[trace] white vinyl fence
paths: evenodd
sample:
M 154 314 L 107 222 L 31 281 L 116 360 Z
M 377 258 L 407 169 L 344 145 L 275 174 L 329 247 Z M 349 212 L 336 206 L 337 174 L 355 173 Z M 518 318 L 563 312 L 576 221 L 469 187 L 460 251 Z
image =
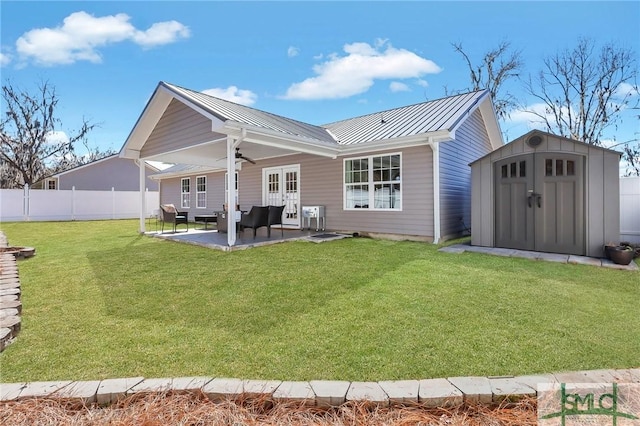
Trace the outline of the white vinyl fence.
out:
M 625 177 L 620 179 L 620 235 L 621 241 L 628 241 L 634 243 L 640 243 L 640 177 Z
M 140 204 L 140 193 L 136 191 L 120 191 L 56 190 L 32 190 L 26 189 L 0 189 L 0 221 L 4 222 L 13 221 L 53 221 L 118 219 L 139 218 Z M 159 191 L 146 191 L 146 217 L 151 217 L 159 205 Z

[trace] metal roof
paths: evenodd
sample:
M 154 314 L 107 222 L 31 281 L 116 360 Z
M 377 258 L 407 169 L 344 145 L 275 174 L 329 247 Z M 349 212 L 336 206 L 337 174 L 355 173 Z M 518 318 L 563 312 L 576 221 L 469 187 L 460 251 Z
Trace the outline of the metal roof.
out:
M 301 137 L 323 145 L 350 145 L 418 135 L 433 132 L 454 130 L 464 117 L 482 100 L 488 95 L 488 90 L 476 91 L 374 113 L 319 126 L 309 124 L 231 102 L 165 82 L 159 83 L 186 100 L 193 103 L 223 121 L 231 121 L 285 134 Z
M 483 90 L 402 107 L 323 125 L 337 138 L 339 145 L 347 145 L 409 136 L 446 130 L 454 130 L 462 119 L 488 92 Z
M 205 110 L 223 121 L 232 121 L 282 133 L 305 138 L 324 143 L 329 143 L 335 146 L 335 141 L 329 133 L 322 127 L 309 124 L 245 106 L 171 84 L 162 81 L 161 84 L 190 101 L 195 103 Z

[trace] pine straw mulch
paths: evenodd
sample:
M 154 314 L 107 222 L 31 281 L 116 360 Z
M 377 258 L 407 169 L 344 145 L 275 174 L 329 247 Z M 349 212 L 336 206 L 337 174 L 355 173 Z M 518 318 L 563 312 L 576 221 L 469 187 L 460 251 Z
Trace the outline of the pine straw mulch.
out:
M 165 392 L 133 395 L 107 407 L 85 406 L 75 401 L 60 399 L 31 399 L 22 401 L 0 402 L 0 424 L 16 426 L 29 425 L 53 425 L 78 426 L 82 425 L 139 426 L 227 425 L 231 426 L 252 425 L 282 426 L 287 425 L 341 426 L 388 425 L 398 426 L 421 425 L 473 426 L 488 425 L 523 426 L 537 424 L 536 403 L 534 398 L 523 399 L 515 403 L 505 403 L 496 406 L 476 405 L 464 405 L 453 408 L 427 408 L 420 404 L 384 407 L 363 403 L 346 403 L 338 407 L 318 408 L 289 403 L 276 403 L 269 399 L 250 399 L 220 402 L 211 402 L 204 393 Z

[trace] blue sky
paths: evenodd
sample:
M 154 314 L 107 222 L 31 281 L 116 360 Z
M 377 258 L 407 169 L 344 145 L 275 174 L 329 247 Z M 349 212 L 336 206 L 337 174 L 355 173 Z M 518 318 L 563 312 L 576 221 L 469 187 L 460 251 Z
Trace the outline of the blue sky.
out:
M 0 60 L 3 84 L 7 78 L 17 87 L 32 91 L 44 80 L 54 86 L 60 99 L 59 114 L 63 124 L 61 132 L 77 130 L 83 117 L 101 126 L 89 134 L 91 145 L 119 150 L 160 80 L 211 94 L 316 125 L 442 97 L 449 91 L 463 89 L 469 85 L 469 72 L 461 56 L 450 45 L 459 42 L 476 63 L 485 52 L 505 40 L 522 52 L 525 75 L 541 70 L 544 57 L 576 45 L 579 37 L 590 37 L 599 42 L 612 42 L 640 53 L 640 2 L 518 2 L 459 2 L 202 2 L 128 2 L 106 1 L 59 2 L 3 1 L 0 6 L 1 19 Z M 622 141 L 640 137 L 639 121 L 629 113 L 618 130 L 606 136 Z M 501 124 L 506 141 L 516 138 L 531 128 L 517 113 L 510 121 Z M 530 103 L 518 82 L 512 85 L 513 94 Z

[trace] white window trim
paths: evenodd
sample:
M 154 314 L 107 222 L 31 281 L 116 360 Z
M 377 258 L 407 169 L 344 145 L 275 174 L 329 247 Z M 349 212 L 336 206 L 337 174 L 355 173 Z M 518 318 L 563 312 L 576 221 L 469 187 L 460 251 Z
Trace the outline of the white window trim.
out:
M 403 210 L 404 189 L 402 180 L 404 174 L 403 165 L 402 152 L 393 152 L 389 153 L 373 154 L 369 155 L 346 158 L 343 161 L 343 170 L 342 174 L 343 182 L 343 210 L 350 211 L 382 211 L 399 212 Z M 373 158 L 394 155 L 399 155 L 400 161 L 400 179 L 397 181 L 393 181 L 400 185 L 400 204 L 398 208 L 375 208 L 375 192 L 373 189 L 375 185 L 381 183 L 373 181 Z M 369 185 L 368 197 L 369 205 L 374 207 L 361 208 L 347 207 L 347 194 L 346 171 L 346 161 L 359 160 L 361 159 L 367 159 L 369 164 L 368 171 L 368 181 L 359 183 L 362 185 Z
M 206 175 L 202 175 L 200 176 L 196 176 L 196 180 L 195 178 L 196 184 L 196 209 L 206 209 L 207 203 L 207 177 Z M 204 191 L 199 191 L 198 188 L 198 180 L 200 179 L 203 178 L 204 180 Z M 200 194 L 204 194 L 204 205 L 200 206 L 199 203 L 200 198 L 199 196 Z
M 58 190 L 58 186 L 57 179 L 45 179 L 45 189 L 48 190 Z M 54 187 L 53 189 L 49 188 L 49 184 L 52 182 L 54 183 Z
M 235 204 L 238 205 L 239 203 L 239 174 L 237 170 L 235 173 Z M 228 174 L 229 173 L 225 172 L 225 204 L 228 197 Z
M 185 209 L 189 209 L 190 208 L 191 190 L 190 177 L 185 177 L 187 178 L 181 178 L 180 183 L 180 189 L 181 199 L 180 197 L 181 204 L 181 208 Z M 186 179 L 189 183 L 189 192 L 184 192 L 183 189 L 183 183 Z M 185 199 L 184 195 L 189 195 L 186 199 L 187 203 L 185 203 Z

